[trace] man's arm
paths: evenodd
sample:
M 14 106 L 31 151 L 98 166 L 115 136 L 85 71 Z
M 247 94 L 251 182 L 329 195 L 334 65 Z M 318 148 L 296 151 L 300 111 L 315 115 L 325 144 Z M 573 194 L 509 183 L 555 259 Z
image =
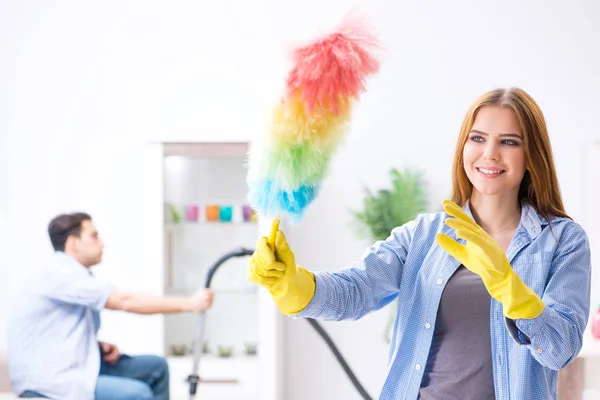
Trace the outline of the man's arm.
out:
M 163 314 L 185 312 L 202 312 L 207 310 L 212 306 L 213 298 L 213 293 L 212 289 L 201 289 L 191 296 L 172 296 L 162 297 L 116 290 L 110 293 L 106 303 L 105 308 L 113 310 L 120 310 L 133 313 L 142 314 Z

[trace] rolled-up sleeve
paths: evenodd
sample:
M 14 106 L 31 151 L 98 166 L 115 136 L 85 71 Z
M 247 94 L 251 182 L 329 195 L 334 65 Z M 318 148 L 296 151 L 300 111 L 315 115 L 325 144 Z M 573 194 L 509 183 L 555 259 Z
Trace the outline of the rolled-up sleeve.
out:
M 554 370 L 562 369 L 575 358 L 581 349 L 583 342 L 583 336 L 589 316 L 591 281 L 591 257 L 590 248 L 587 236 L 582 228 L 576 223 L 571 223 L 565 229 L 559 240 L 560 244 L 552 263 L 552 272 L 542 298 L 545 304 L 544 310 L 538 317 L 531 319 L 516 319 L 516 327 L 529 339 L 526 344 L 530 349 L 531 353 L 536 360 L 543 365 Z

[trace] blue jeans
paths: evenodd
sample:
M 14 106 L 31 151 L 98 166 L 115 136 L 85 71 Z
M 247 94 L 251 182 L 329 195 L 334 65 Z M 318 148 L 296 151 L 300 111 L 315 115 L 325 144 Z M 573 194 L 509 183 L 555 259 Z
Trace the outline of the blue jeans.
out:
M 150 355 L 136 356 L 122 355 L 119 361 L 114 366 L 102 362 L 95 392 L 95 400 L 169 400 L 169 377 L 168 364 L 164 358 Z M 26 398 L 45 397 L 31 391 L 27 391 L 20 396 Z

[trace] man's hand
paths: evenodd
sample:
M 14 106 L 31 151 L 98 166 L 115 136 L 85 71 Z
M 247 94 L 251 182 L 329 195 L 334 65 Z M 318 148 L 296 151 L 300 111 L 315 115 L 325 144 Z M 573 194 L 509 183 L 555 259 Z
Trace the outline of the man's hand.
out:
M 111 344 L 103 342 L 99 342 L 102 359 L 109 364 L 112 365 L 116 364 L 120 358 L 120 354 L 118 349 L 116 345 Z
M 212 289 L 208 288 L 204 288 L 199 290 L 191 296 L 185 302 L 183 311 L 194 312 L 203 312 L 207 310 L 212 307 L 213 302 L 214 298 L 214 293 Z

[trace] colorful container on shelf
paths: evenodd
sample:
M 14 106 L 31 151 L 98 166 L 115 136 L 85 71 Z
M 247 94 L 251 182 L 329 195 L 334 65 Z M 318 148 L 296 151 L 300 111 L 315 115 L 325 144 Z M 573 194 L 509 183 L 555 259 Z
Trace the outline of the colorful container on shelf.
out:
M 222 205 L 224 206 L 220 206 L 220 211 L 219 215 L 221 223 L 222 222 L 231 222 L 233 217 L 233 210 L 232 206 L 226 205 Z
M 170 217 L 169 222 L 171 222 L 177 224 L 181 222 L 182 222 L 183 218 L 184 210 L 182 206 L 174 205 L 170 205 Z
M 219 205 L 213 204 L 209 204 L 205 206 L 205 212 L 206 220 L 210 222 L 214 222 L 219 221 L 220 215 L 220 209 Z
M 178 223 L 184 222 L 188 223 L 207 222 L 244 222 L 248 223 L 257 222 L 257 213 L 250 205 L 246 204 L 237 205 L 223 204 L 222 205 L 213 203 L 201 205 L 193 204 L 177 205 L 165 203 L 165 223 Z
M 196 205 L 187 205 L 185 208 L 185 220 L 188 222 L 197 222 L 199 217 L 199 207 Z
M 251 218 L 251 216 L 252 208 L 248 205 L 243 205 L 242 207 L 243 219 L 245 222 L 249 222 Z
M 255 210 L 249 205 L 244 205 L 242 206 L 243 220 L 246 222 L 257 222 L 257 215 Z

